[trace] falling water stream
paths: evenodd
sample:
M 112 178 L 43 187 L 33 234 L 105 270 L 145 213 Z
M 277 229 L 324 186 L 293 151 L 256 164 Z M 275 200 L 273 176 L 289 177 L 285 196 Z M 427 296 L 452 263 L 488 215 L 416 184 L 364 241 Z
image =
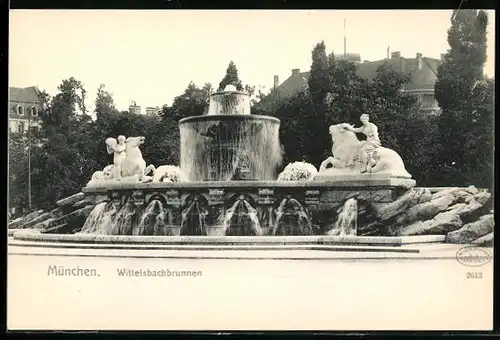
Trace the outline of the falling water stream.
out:
M 312 225 L 311 220 L 307 213 L 300 203 L 295 198 L 284 198 L 280 203 L 276 211 L 276 218 L 271 229 L 271 235 L 312 235 Z
M 137 226 L 138 215 L 136 210 L 136 206 L 130 202 L 124 205 L 118 212 L 116 217 L 111 225 L 112 235 L 132 235 L 134 227 Z
M 208 212 L 203 206 L 197 197 L 196 197 L 188 203 L 187 208 L 182 211 L 181 218 L 181 223 L 180 230 L 181 234 L 186 235 L 206 235 L 206 219 Z
M 209 180 L 222 181 L 245 179 L 274 180 L 276 168 L 281 162 L 281 149 L 279 141 L 279 123 L 270 117 L 249 116 L 228 116 L 212 116 L 190 117 L 188 121 L 184 121 L 180 124 L 181 150 L 180 166 L 190 181 L 205 181 Z M 239 174 L 239 170 L 245 173 L 243 175 Z
M 89 215 L 87 219 L 80 232 L 82 234 L 108 235 L 112 234 L 112 229 L 113 221 L 117 212 L 114 204 L 105 202 L 103 202 L 96 205 Z
M 177 235 L 177 228 L 175 228 L 172 215 L 169 210 L 164 208 L 163 204 L 160 200 L 154 199 L 147 206 L 142 214 L 140 221 L 137 227 L 133 228 L 133 235 L 145 235 L 162 236 Z
M 250 97 L 247 93 L 237 91 L 234 86 L 228 85 L 224 90 L 211 94 L 208 115 L 188 117 L 179 121 L 180 137 L 180 171 L 170 166 L 160 166 L 153 178 L 159 181 L 168 172 L 174 173 L 168 179 L 195 181 L 272 180 L 276 179 L 276 171 L 282 160 L 282 152 L 279 139 L 280 120 L 274 117 L 251 114 Z M 159 199 L 152 199 L 144 209 L 130 201 L 124 204 L 118 211 L 115 205 L 110 203 L 100 203 L 92 211 L 81 232 L 98 234 L 119 235 L 263 235 L 265 230 L 273 235 L 310 235 L 312 231 L 310 218 L 303 207 L 296 199 L 287 198 L 282 201 L 276 211 L 270 206 L 264 212 L 259 205 L 251 204 L 246 196 L 242 195 L 228 207 L 209 207 L 203 195 L 194 194 L 185 199 L 182 207 L 174 214 L 174 210 Z M 263 219 L 264 229 L 259 218 Z
M 350 198 L 344 202 L 333 228 L 326 234 L 333 235 L 343 236 L 350 235 L 348 236 L 356 235 L 357 229 L 358 204 L 356 198 Z
M 222 226 L 221 235 L 229 235 L 236 234 L 240 236 L 252 235 L 259 236 L 263 235 L 263 233 L 258 216 L 257 210 L 253 208 L 251 204 L 241 195 L 224 214 L 220 216 L 218 224 Z

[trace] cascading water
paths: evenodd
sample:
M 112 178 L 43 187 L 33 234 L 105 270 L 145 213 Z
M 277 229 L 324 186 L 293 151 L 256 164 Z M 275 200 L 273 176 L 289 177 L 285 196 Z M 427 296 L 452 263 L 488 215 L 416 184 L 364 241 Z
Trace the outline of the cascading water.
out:
M 173 218 L 171 213 L 169 210 L 164 208 L 163 204 L 160 200 L 154 199 L 147 206 L 142 214 L 141 219 L 137 227 L 133 229 L 133 235 L 146 235 L 161 236 L 178 235 L 177 229 L 173 224 Z
M 280 121 L 273 117 L 258 115 L 250 115 L 250 108 L 249 95 L 229 88 L 224 91 L 215 93 L 211 95 L 208 115 L 184 118 L 179 123 L 181 144 L 180 149 L 180 166 L 190 181 L 267 180 L 274 180 L 276 175 L 276 168 L 280 165 L 282 158 L 282 153 L 279 141 L 279 129 Z
M 341 209 L 333 228 L 326 234 L 330 235 L 339 236 L 344 236 L 348 235 L 351 236 L 355 236 L 357 232 L 357 224 L 358 208 L 358 204 L 356 198 L 350 198 L 345 201 Z
M 254 116 L 202 116 L 188 118 L 180 123 L 181 149 L 181 158 L 180 167 L 191 181 L 208 180 L 226 181 L 230 180 L 249 179 L 274 180 L 276 168 L 281 162 L 281 148 L 279 142 L 279 123 L 269 117 L 265 118 Z
M 276 211 L 276 218 L 270 232 L 271 235 L 312 235 L 313 233 L 311 220 L 307 213 L 300 203 L 295 198 L 284 198 L 280 203 Z
M 206 235 L 207 232 L 206 227 L 206 219 L 208 212 L 200 202 L 200 197 L 194 196 L 188 200 L 187 206 L 182 212 L 181 217 L 181 221 L 180 232 L 184 235 Z
M 101 202 L 95 206 L 89 215 L 82 228 L 80 233 L 85 234 L 107 235 L 112 234 L 112 229 L 113 221 L 117 212 L 114 204 L 105 202 Z
M 133 203 L 129 202 L 124 205 L 118 212 L 111 226 L 112 235 L 132 235 L 134 229 L 138 224 L 138 216 L 136 207 Z
M 241 195 L 226 212 L 225 214 L 220 216 L 218 224 L 222 226 L 220 233 L 221 236 L 225 235 L 230 236 L 245 236 L 250 235 L 261 236 L 263 233 L 258 216 L 257 210 L 253 208 L 251 204 L 247 201 L 243 195 Z
M 237 91 L 234 86 L 228 85 L 224 90 L 211 95 L 208 115 L 184 118 L 179 122 L 181 149 L 180 169 L 170 166 L 161 166 L 154 171 L 153 182 L 164 182 L 164 178 L 171 181 L 222 181 L 245 180 L 275 180 L 276 171 L 282 160 L 282 152 L 279 140 L 279 119 L 273 117 L 250 114 L 250 96 L 246 93 Z M 193 194 L 183 199 L 182 206 L 174 214 L 173 207 L 167 207 L 160 199 L 154 199 L 144 208 L 135 204 L 134 200 L 127 202 L 117 212 L 114 204 L 98 204 L 89 217 L 81 233 L 100 233 L 114 235 L 264 235 L 260 220 L 262 211 L 250 204 L 245 197 L 237 199 L 227 210 L 222 209 L 211 219 L 206 200 L 202 195 Z M 299 234 L 309 234 L 310 222 L 302 206 L 293 199 L 291 204 L 298 207 L 296 212 Z M 274 224 L 274 211 L 269 207 L 263 224 L 266 231 L 281 222 L 283 213 L 278 210 L 278 218 Z M 180 223 L 174 216 L 180 216 Z

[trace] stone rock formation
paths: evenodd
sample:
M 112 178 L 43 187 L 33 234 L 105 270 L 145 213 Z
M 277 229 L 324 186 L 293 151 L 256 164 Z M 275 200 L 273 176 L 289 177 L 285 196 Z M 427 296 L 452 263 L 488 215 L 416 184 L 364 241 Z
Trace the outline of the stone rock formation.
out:
M 80 192 L 74 195 L 62 199 L 56 202 L 57 208 L 47 212 L 40 210 L 33 212 L 9 222 L 8 229 L 35 229 L 45 233 L 57 233 L 61 234 L 77 232 L 83 225 L 87 217 L 94 206 L 87 201 L 84 194 Z
M 449 243 L 466 244 L 475 241 L 479 240 L 477 243 L 481 243 L 485 240 L 480 240 L 483 237 L 487 235 L 491 234 L 491 240 L 493 239 L 494 219 L 494 214 L 488 214 L 483 216 L 478 220 L 474 222 L 469 223 L 458 229 L 447 234 L 446 238 L 446 242 Z
M 475 240 L 470 243 L 480 246 L 488 247 L 493 246 L 494 238 L 494 233 L 492 232 Z
M 461 243 L 490 244 L 493 239 L 494 220 L 491 211 L 491 194 L 485 190 L 480 190 L 471 186 L 466 188 L 459 187 L 439 189 L 427 188 L 413 188 L 407 191 L 394 201 L 374 208 L 375 212 L 371 218 L 364 218 L 367 222 L 358 226 L 358 235 L 367 235 L 380 234 L 407 236 L 420 235 L 447 235 L 446 239 L 447 243 Z

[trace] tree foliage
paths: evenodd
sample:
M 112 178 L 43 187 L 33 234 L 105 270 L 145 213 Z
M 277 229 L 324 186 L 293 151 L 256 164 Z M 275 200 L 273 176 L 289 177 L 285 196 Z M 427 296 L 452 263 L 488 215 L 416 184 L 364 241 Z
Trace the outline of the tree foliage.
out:
M 203 87 L 200 88 L 192 82 L 190 82 L 182 95 L 175 97 L 172 106 L 165 105 L 162 109 L 160 115 L 165 119 L 177 121 L 185 117 L 203 115 L 208 109 L 209 100 L 210 96 L 213 92 L 213 86 L 209 83 L 205 83 Z
M 238 75 L 238 71 L 233 61 L 232 60 L 229 64 L 225 75 L 219 84 L 218 91 L 222 91 L 228 85 L 234 85 L 238 91 L 240 91 L 244 88 Z
M 435 95 L 441 109 L 441 114 L 437 122 L 439 140 L 437 144 L 439 148 L 435 153 L 435 161 L 433 170 L 438 180 L 446 181 L 451 185 L 462 185 L 471 184 L 488 187 L 492 187 L 493 148 L 494 82 L 485 78 L 483 70 L 486 59 L 486 51 L 487 45 L 486 32 L 488 24 L 488 17 L 484 11 L 472 10 L 455 10 L 451 19 L 451 26 L 448 32 L 448 41 L 450 48 L 445 55 L 444 62 L 438 69 L 438 77 L 435 87 Z
M 62 80 L 58 93 L 53 97 L 44 92 L 40 94 L 44 109 L 40 114 L 41 129 L 39 134 L 31 135 L 30 141 L 31 149 L 32 200 L 34 208 L 52 208 L 56 201 L 80 191 L 90 179 L 93 173 L 112 162 L 112 156 L 106 152 L 105 139 L 109 137 L 126 136 L 145 136 L 147 141 L 142 149 L 144 157 L 148 163 L 156 166 L 168 164 L 178 164 L 179 154 L 179 137 L 177 121 L 169 118 L 154 116 L 137 115 L 126 112 L 119 112 L 114 105 L 112 94 L 106 91 L 104 85 L 99 87 L 95 103 L 95 122 L 86 114 L 79 114 L 78 109 L 84 111 L 85 100 L 83 84 L 73 78 Z M 28 160 L 27 155 L 28 141 L 25 135 L 11 133 L 9 147 L 9 193 L 11 205 L 27 207 L 28 203 Z
M 23 206 L 28 200 L 28 155 L 27 148 L 28 150 L 27 140 L 21 133 L 10 133 L 9 138 L 8 149 L 9 161 L 8 165 L 9 179 L 9 185 L 8 189 L 9 203 L 12 206 Z
M 426 181 L 425 170 L 430 161 L 427 151 L 432 146 L 435 135 L 433 127 L 433 118 L 421 114 L 416 97 L 400 91 L 402 85 L 410 81 L 409 77 L 395 71 L 385 64 L 378 68 L 375 78 L 369 81 L 357 76 L 355 64 L 345 60 L 336 60 L 333 53 L 327 56 L 325 43 L 321 42 L 313 48 L 310 75 L 307 88 L 288 99 L 275 101 L 273 107 L 268 100 L 264 105 L 257 105 L 257 109 L 260 114 L 276 115 L 281 121 L 280 137 L 285 153 L 285 164 L 294 161 L 308 161 L 318 166 L 330 153 L 331 142 L 327 126 L 344 122 L 359 125 L 359 118 L 362 113 L 367 113 L 379 128 L 381 140 L 384 146 L 391 148 L 401 154 L 408 169 L 419 182 Z
M 336 59 L 333 53 L 327 54 L 324 42 L 319 43 L 312 49 L 310 76 L 304 87 L 291 98 L 282 97 L 275 88 L 266 97 L 260 88 L 241 84 L 235 64 L 231 61 L 218 88 L 222 90 L 230 83 L 252 96 L 252 114 L 274 115 L 281 120 L 280 139 L 285 156 L 283 167 L 293 161 L 307 161 L 317 166 L 330 154 L 331 142 L 328 132 L 328 125 L 346 122 L 359 126 L 359 116 L 366 112 L 379 128 L 382 145 L 395 150 L 401 155 L 408 170 L 421 186 L 477 185 L 492 188 L 493 154 L 494 80 L 483 77 L 483 69 L 486 58 L 486 30 L 488 22 L 485 12 L 474 10 L 456 10 L 448 34 L 449 50 L 446 54 L 444 63 L 439 67 L 435 93 L 442 113 L 436 116 L 423 114 L 419 109 L 417 97 L 399 90 L 410 80 L 409 76 L 399 73 L 385 64 L 377 70 L 375 78 L 369 80 L 358 77 L 354 62 Z M 98 89 L 95 101 L 95 121 L 86 112 L 86 92 L 82 83 L 74 78 L 64 79 L 53 98 L 43 91 L 40 95 L 44 108 L 40 114 L 41 130 L 30 135 L 29 141 L 23 134 L 11 133 L 9 141 L 9 200 L 12 205 L 27 206 L 28 144 L 31 151 L 32 200 L 34 208 L 51 208 L 58 199 L 78 192 L 90 180 L 92 173 L 111 163 L 113 157 L 106 152 L 105 141 L 106 137 L 129 136 L 146 136 L 146 142 L 141 149 L 147 163 L 157 166 L 169 164 L 177 165 L 179 160 L 179 132 L 178 121 L 182 118 L 206 113 L 210 96 L 215 90 L 209 82 L 199 87 L 191 81 L 182 94 L 174 98 L 172 105 L 164 105 L 160 116 L 135 115 L 126 111 L 121 112 L 115 107 L 112 94 L 102 84 Z

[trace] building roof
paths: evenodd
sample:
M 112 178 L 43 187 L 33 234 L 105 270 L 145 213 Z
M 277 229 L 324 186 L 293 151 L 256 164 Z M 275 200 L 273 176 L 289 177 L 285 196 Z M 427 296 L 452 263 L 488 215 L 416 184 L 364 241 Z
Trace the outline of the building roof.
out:
M 412 58 L 396 57 L 393 58 L 370 62 L 365 62 L 357 64 L 357 74 L 361 77 L 370 80 L 376 76 L 377 69 L 385 63 L 391 68 L 411 76 L 410 81 L 405 88 L 406 90 L 429 89 L 433 89 L 435 83 L 437 79 L 437 69 L 440 63 L 440 59 L 421 57 L 421 69 L 418 68 L 418 58 Z
M 38 90 L 36 86 L 30 86 L 32 87 L 21 88 L 13 87 L 9 87 L 9 117 L 19 119 L 28 119 L 28 115 L 32 107 L 36 106 L 39 111 L 42 104 L 39 95 Z M 23 107 L 24 113 L 23 115 L 19 115 L 16 108 L 20 105 Z
M 24 88 L 13 87 L 9 87 L 9 101 L 17 102 L 32 103 L 40 103 L 40 99 L 38 94 L 38 90 L 36 86 L 33 86 Z
M 410 82 L 406 85 L 405 89 L 410 90 L 433 89 L 437 78 L 437 69 L 441 62 L 441 59 L 422 57 L 420 53 L 414 58 L 405 58 L 397 55 L 390 58 L 376 61 L 368 61 L 356 63 L 357 75 L 368 80 L 372 80 L 376 75 L 376 71 L 382 64 L 386 63 L 391 68 L 400 71 L 411 76 Z M 305 79 L 308 79 L 310 72 L 301 72 L 297 69 L 294 69 L 291 76 L 276 88 L 281 95 L 286 96 L 296 93 L 301 87 Z M 418 68 L 419 58 L 421 61 L 421 69 Z

